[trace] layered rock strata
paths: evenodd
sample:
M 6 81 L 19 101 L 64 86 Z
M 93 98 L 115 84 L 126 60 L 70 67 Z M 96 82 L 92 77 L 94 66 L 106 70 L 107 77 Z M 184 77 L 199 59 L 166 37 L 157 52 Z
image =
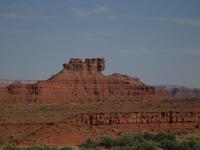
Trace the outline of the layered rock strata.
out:
M 19 126 L 44 126 L 42 127 L 49 126 L 55 126 L 57 127 L 63 124 L 68 125 L 71 127 L 92 127 L 96 128 L 101 127 L 108 127 L 119 126 L 124 127 L 122 126 L 127 126 L 132 130 L 130 131 L 138 130 L 138 129 L 142 131 L 174 131 L 189 130 L 197 128 L 199 128 L 200 124 L 200 112 L 182 112 L 168 111 L 166 112 L 121 112 L 99 113 L 83 113 L 67 116 L 66 115 L 66 119 L 54 121 L 53 120 L 48 122 L 34 122 L 32 119 L 31 122 L 27 120 L 24 122 L 14 122 L 10 121 L 4 122 L 0 121 L 0 127 Z
M 169 93 L 165 91 L 160 92 L 156 92 L 154 87 L 146 85 L 137 78 L 132 77 L 116 73 L 108 76 L 104 75 L 102 72 L 105 68 L 105 61 L 103 58 L 87 59 L 83 62 L 81 59 L 71 58 L 69 63 L 63 65 L 64 68 L 58 73 L 53 76 L 47 80 L 39 81 L 33 84 L 25 84 L 18 82 L 5 87 L 0 87 L 0 102 L 3 103 L 55 103 L 62 102 L 60 103 L 78 102 L 91 101 L 95 102 L 100 101 L 123 100 L 134 100 L 155 99 L 169 96 Z
M 151 130 L 158 131 L 162 131 L 183 130 L 188 130 L 196 128 L 198 128 L 200 124 L 200 112 L 178 112 L 170 111 L 168 112 L 125 112 L 103 113 L 89 113 L 81 114 L 74 116 L 70 119 L 68 119 L 68 124 L 73 125 L 79 125 L 94 126 L 98 127 L 99 126 L 103 126 L 124 125 L 128 125 L 132 126 L 132 129 Z

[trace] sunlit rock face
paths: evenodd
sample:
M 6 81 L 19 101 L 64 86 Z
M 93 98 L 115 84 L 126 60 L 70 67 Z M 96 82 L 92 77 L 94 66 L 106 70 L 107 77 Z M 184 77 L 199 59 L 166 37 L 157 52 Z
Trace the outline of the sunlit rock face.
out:
M 95 127 L 102 126 L 110 126 L 121 125 L 119 126 L 128 125 L 133 130 L 137 130 L 156 131 L 173 131 L 190 130 L 195 128 L 199 125 L 200 117 L 200 112 L 176 112 L 171 111 L 167 112 L 122 112 L 100 113 L 85 113 L 74 115 L 67 119 L 67 123 L 74 126 L 79 125 L 83 125 Z
M 140 79 L 117 73 L 107 76 L 103 74 L 105 67 L 105 58 L 94 58 L 82 60 L 77 58 L 71 58 L 69 62 L 63 65 L 63 69 L 58 73 L 54 75 L 47 80 L 38 81 L 35 83 L 29 84 L 18 82 L 5 86 L 0 87 L 0 102 L 3 103 L 65 103 L 88 102 L 88 101 L 95 102 L 104 101 L 127 100 L 133 101 L 136 100 L 157 100 L 164 97 L 169 97 L 168 91 L 156 92 L 154 87 L 145 85 Z

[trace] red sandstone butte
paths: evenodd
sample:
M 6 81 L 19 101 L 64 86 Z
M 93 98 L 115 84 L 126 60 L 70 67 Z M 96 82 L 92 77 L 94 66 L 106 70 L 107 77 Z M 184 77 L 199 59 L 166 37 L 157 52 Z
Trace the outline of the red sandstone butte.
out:
M 47 80 L 39 81 L 33 84 L 23 84 L 17 82 L 5 87 L 0 87 L 0 103 L 55 103 L 62 102 L 60 103 L 78 102 L 89 101 L 93 102 L 102 101 L 125 100 L 131 100 L 129 101 L 140 100 L 144 100 L 157 99 L 165 97 L 169 97 L 169 93 L 166 91 L 160 92 L 156 92 L 155 87 L 145 85 L 140 79 L 116 73 L 108 76 L 104 75 L 102 72 L 105 68 L 105 62 L 104 58 L 96 58 L 81 60 L 82 59 L 71 58 L 69 63 L 63 65 L 64 68 L 58 73 L 53 76 Z

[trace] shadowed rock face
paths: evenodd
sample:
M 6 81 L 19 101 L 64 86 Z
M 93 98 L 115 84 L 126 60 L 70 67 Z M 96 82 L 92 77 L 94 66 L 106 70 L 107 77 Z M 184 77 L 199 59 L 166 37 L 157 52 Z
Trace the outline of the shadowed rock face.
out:
M 56 103 L 61 102 L 65 103 L 72 102 L 77 102 L 90 101 L 94 102 L 101 101 L 124 100 L 131 100 L 152 99 L 164 97 L 169 96 L 169 93 L 165 91 L 159 92 L 155 92 L 154 87 L 146 85 L 137 78 L 131 77 L 117 73 L 107 76 L 102 73 L 105 68 L 105 60 L 102 58 L 96 58 L 81 60 L 82 59 L 71 58 L 69 63 L 63 65 L 64 68 L 58 73 L 53 76 L 47 80 L 39 81 L 33 84 L 27 84 L 15 83 L 5 87 L 0 87 L 0 102 L 3 103 Z

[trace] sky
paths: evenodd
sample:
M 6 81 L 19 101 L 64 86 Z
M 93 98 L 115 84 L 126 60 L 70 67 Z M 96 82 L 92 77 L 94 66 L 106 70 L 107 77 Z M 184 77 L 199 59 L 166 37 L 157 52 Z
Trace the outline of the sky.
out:
M 106 60 L 106 67 L 105 74 L 111 74 L 115 72 L 137 77 L 148 84 L 166 84 L 181 85 L 191 87 L 200 87 L 200 0 L 0 0 L 0 79 L 33 80 L 43 80 L 48 78 L 62 69 L 62 64 L 68 62 L 71 57 L 85 58 L 98 57 L 104 57 Z

